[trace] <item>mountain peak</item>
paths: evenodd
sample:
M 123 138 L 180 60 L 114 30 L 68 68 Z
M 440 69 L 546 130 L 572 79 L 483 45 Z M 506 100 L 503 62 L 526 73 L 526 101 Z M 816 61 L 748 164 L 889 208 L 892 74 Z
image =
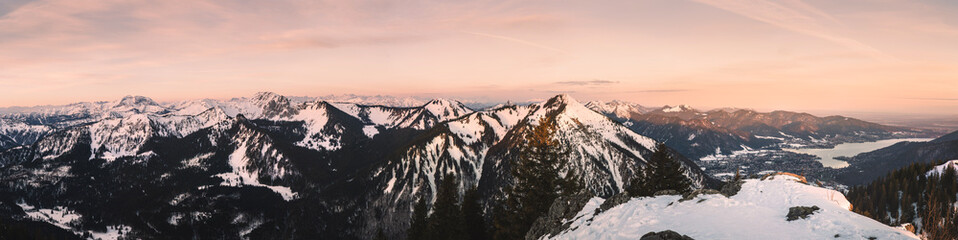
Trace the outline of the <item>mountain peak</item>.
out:
M 667 105 L 662 108 L 662 112 L 683 112 L 694 111 L 694 109 L 688 105 L 683 104 L 675 106 L 673 106 L 675 107 Z
M 440 121 L 444 121 L 462 116 L 472 112 L 472 110 L 466 107 L 460 102 L 454 100 L 450 100 L 439 98 L 429 101 L 422 107 L 427 111 L 438 117 Z
M 608 115 L 613 115 L 617 117 L 624 118 L 628 118 L 634 113 L 644 114 L 652 110 L 641 105 L 632 102 L 616 100 L 606 102 L 600 101 L 593 101 L 587 102 L 585 106 L 595 111 Z
M 448 106 L 457 105 L 461 105 L 461 103 L 457 101 L 453 100 L 446 99 L 442 98 L 435 98 L 426 103 L 426 105 L 450 105 Z
M 151 99 L 151 98 L 143 96 L 136 96 L 128 95 L 121 99 L 119 102 L 116 106 L 126 106 L 149 105 L 160 105 Z
M 557 106 L 561 105 L 574 106 L 578 106 L 583 104 L 579 103 L 576 99 L 567 94 L 559 94 L 554 97 L 547 100 L 545 105 L 550 106 Z
M 279 99 L 286 99 L 286 97 L 282 95 L 272 92 L 259 92 L 255 94 L 254 93 L 253 99 L 259 101 L 267 101 Z
M 285 96 L 270 92 L 258 92 L 252 100 L 254 104 L 262 108 L 262 115 L 258 116 L 263 118 L 288 117 L 294 115 L 298 112 L 291 100 Z

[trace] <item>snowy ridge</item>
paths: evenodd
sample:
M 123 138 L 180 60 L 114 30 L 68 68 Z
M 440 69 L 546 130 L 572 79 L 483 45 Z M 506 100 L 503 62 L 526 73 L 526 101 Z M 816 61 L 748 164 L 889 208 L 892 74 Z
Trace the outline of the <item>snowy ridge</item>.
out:
M 623 175 L 631 173 L 634 169 L 629 169 L 629 162 L 635 157 L 644 161 L 643 151 L 654 151 L 656 147 L 656 142 L 650 138 L 640 135 L 613 121 L 607 117 L 587 108 L 568 96 L 562 95 L 558 99 L 565 102 L 564 114 L 558 114 L 556 120 L 559 124 L 559 137 L 565 145 L 579 148 L 573 156 L 579 158 L 577 164 L 580 169 L 596 168 L 601 169 L 609 169 L 610 176 L 620 192 L 625 182 Z M 587 161 L 587 158 L 606 159 L 605 166 L 590 166 L 596 161 Z M 616 148 L 623 149 L 632 156 L 620 155 L 621 151 L 609 151 Z
M 88 139 L 89 133 L 88 128 L 75 128 L 53 133 L 36 142 L 33 146 L 33 156 L 30 158 L 40 158 L 46 160 L 53 159 L 61 156 L 72 150 L 75 145 L 85 143 L 89 144 L 88 140 L 84 141 L 84 138 Z
M 120 157 L 135 156 L 139 153 L 140 148 L 152 137 L 171 137 L 182 138 L 200 129 L 212 127 L 230 119 L 222 110 L 213 108 L 194 116 L 161 116 L 142 114 L 136 114 L 121 118 L 106 119 L 84 127 L 89 128 L 91 140 L 90 146 L 94 155 L 90 158 L 97 157 L 112 160 Z
M 204 128 L 223 128 L 230 118 L 218 109 L 210 109 L 195 116 L 191 116 L 140 114 L 134 114 L 122 117 L 104 119 L 93 123 L 72 127 L 46 134 L 31 146 L 31 154 L 37 158 L 49 160 L 59 157 L 64 154 L 72 151 L 77 147 L 88 147 L 92 153 L 89 158 L 101 158 L 110 161 L 123 157 L 138 156 L 143 145 L 153 137 L 170 137 L 181 138 Z
M 627 179 L 644 166 L 645 162 L 644 157 L 654 151 L 656 142 L 649 138 L 639 135 L 611 119 L 586 107 L 567 95 L 559 95 L 540 105 L 534 106 L 532 111 L 521 121 L 528 127 L 535 126 L 543 118 L 555 120 L 557 124 L 556 137 L 562 145 L 570 148 L 570 163 L 566 171 L 575 170 L 578 174 L 582 174 L 588 188 L 601 195 L 610 195 L 623 189 Z M 515 129 L 512 131 L 525 131 L 522 129 Z
M 148 115 L 142 114 L 136 114 L 128 117 L 111 119 L 104 120 L 88 126 L 91 139 L 90 147 L 92 152 L 91 159 L 98 157 L 111 161 L 117 158 L 127 156 L 135 156 L 142 145 L 150 138 L 154 136 L 168 136 L 171 134 L 170 130 L 163 127 L 153 121 Z
M 259 92 L 251 100 L 254 105 L 262 109 L 262 114 L 258 116 L 254 116 L 254 118 L 271 119 L 276 119 L 289 117 L 298 114 L 298 108 L 286 97 L 275 93 L 267 92 Z
M 221 108 L 210 108 L 193 115 L 168 115 L 153 119 L 175 132 L 175 137 L 184 137 L 204 128 L 214 127 L 218 124 L 231 119 Z
M 833 190 L 803 184 L 781 175 L 769 180 L 747 179 L 738 194 L 728 197 L 719 194 L 703 195 L 688 201 L 679 201 L 681 195 L 634 198 L 628 202 L 595 215 L 596 210 L 604 200 L 600 198 L 594 198 L 575 216 L 568 230 L 550 239 L 637 239 L 646 233 L 672 230 L 695 239 L 866 239 L 872 237 L 879 239 L 919 239 L 915 234 L 888 226 L 850 211 L 850 204 L 841 193 Z M 804 219 L 785 221 L 789 208 L 795 206 L 817 206 L 821 209 Z
M 0 151 L 17 146 L 31 144 L 35 142 L 48 133 L 54 131 L 51 127 L 44 125 L 33 125 L 27 124 L 21 121 L 2 119 L 0 119 Z
M 84 102 L 58 106 L 18 107 L 3 109 L 4 113 L 0 113 L 0 117 L 16 119 L 33 118 L 40 118 L 56 116 L 71 116 L 90 117 L 95 119 L 99 119 L 115 117 L 123 117 L 139 113 L 164 113 L 168 111 L 168 108 L 157 103 L 148 97 L 138 96 L 127 96 L 123 98 L 115 101 L 91 102 Z
M 692 111 L 696 111 L 689 106 L 687 105 L 682 104 L 684 105 L 670 106 L 667 105 L 660 109 L 660 111 L 670 113 L 683 112 Z
M 630 117 L 632 113 L 646 113 L 653 110 L 644 106 L 634 103 L 616 100 L 607 102 L 597 101 L 591 101 L 586 103 L 585 106 L 597 112 L 602 113 L 608 115 L 626 119 Z
M 272 141 L 264 134 L 249 128 L 246 123 L 238 122 L 238 131 L 232 140 L 236 147 L 234 151 L 229 155 L 228 164 L 232 170 L 225 173 L 215 175 L 224 180 L 220 185 L 235 187 L 246 186 L 265 187 L 280 195 L 284 200 L 289 201 L 295 199 L 297 194 L 288 187 L 269 185 L 260 182 L 260 179 L 267 179 L 271 181 L 278 181 L 291 176 L 300 175 L 292 167 L 292 163 L 279 150 L 274 148 Z
M 331 103 L 331 105 L 368 125 L 387 128 L 411 128 L 423 130 L 431 127 L 438 123 L 436 119 L 425 117 L 423 109 L 418 107 L 402 108 L 379 106 L 375 106 L 359 105 L 347 103 Z
M 408 150 L 395 167 L 383 172 L 390 179 L 384 187 L 384 192 L 390 193 L 397 189 L 393 199 L 403 194 L 415 194 L 421 190 L 417 187 L 421 183 L 429 187 L 430 196 L 435 196 L 437 177 L 441 177 L 447 174 L 451 174 L 459 179 L 462 186 L 474 187 L 482 174 L 482 167 L 486 155 L 490 147 L 496 144 L 504 138 L 507 131 L 518 123 L 520 116 L 528 112 L 528 108 L 512 106 L 473 113 L 457 119 L 443 123 L 439 128 L 443 130 L 425 142 L 415 145 Z M 403 178 L 398 180 L 401 184 L 396 186 L 397 178 Z M 411 176 L 406 179 L 400 176 Z
M 297 144 L 301 146 L 317 150 L 338 150 L 341 146 L 341 138 L 349 129 L 338 121 L 330 121 L 332 114 L 344 113 L 353 118 L 364 125 L 361 130 L 366 137 L 372 138 L 379 133 L 379 128 L 389 129 L 398 128 L 409 128 L 423 130 L 429 129 L 442 122 L 461 117 L 472 112 L 460 103 L 452 101 L 440 100 L 434 100 L 420 107 L 402 108 L 392 107 L 360 105 L 348 103 L 331 103 L 323 101 L 302 104 L 300 108 L 288 111 L 289 115 L 280 115 L 272 120 L 295 121 L 303 121 L 306 129 L 306 138 Z
M 299 110 L 297 115 L 291 116 L 289 120 L 300 121 L 304 121 L 306 130 L 306 137 L 301 141 L 296 143 L 297 145 L 318 150 L 335 150 L 340 148 L 340 137 L 342 133 L 342 127 L 333 126 L 326 131 L 329 120 L 329 105 L 322 102 L 306 104 L 304 109 Z
M 421 107 L 423 108 L 439 120 L 440 122 L 449 120 L 454 119 L 472 112 L 473 111 L 466 107 L 461 103 L 457 101 L 453 101 L 444 99 L 436 99 L 429 102 Z
M 360 105 L 372 105 L 398 107 L 415 107 L 424 105 L 427 101 L 419 98 L 409 97 L 401 97 L 377 95 L 371 96 L 348 94 L 342 94 L 338 95 L 331 95 L 321 96 L 316 99 L 329 102 L 348 103 Z
M 391 222 L 406 223 L 411 209 L 404 208 L 421 197 L 430 202 L 435 201 L 437 186 L 441 178 L 448 174 L 459 180 L 459 193 L 463 194 L 466 189 L 476 187 L 483 173 L 483 166 L 490 148 L 501 141 L 505 136 L 528 112 L 528 107 L 510 106 L 476 112 L 442 123 L 428 131 L 425 136 L 412 144 L 397 160 L 388 162 L 385 166 L 376 170 L 371 177 L 377 182 L 375 190 L 370 192 L 369 196 L 371 209 L 366 212 L 368 218 L 381 220 L 368 222 L 365 228 L 375 230 L 381 222 Z M 385 211 L 385 214 L 376 214 L 376 209 L 392 209 L 400 211 Z

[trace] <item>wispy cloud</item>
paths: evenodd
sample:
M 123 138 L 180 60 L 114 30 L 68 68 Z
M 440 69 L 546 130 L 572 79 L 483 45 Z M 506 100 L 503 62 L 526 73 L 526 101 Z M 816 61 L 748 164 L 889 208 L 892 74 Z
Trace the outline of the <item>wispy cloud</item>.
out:
M 938 101 L 958 101 L 958 98 L 904 98 L 902 99 L 915 100 L 921 100 Z
M 765 0 L 695 0 L 695 1 L 731 12 L 738 14 L 742 16 L 763 22 L 791 31 L 832 42 L 881 60 L 893 61 L 897 59 L 871 46 L 854 39 L 838 34 L 827 26 L 838 22 L 834 17 L 818 9 L 799 0 L 776 2 Z
M 563 81 L 555 82 L 555 84 L 564 85 L 589 86 L 593 86 L 604 85 L 616 84 L 620 82 L 619 81 L 615 81 L 596 79 L 592 79 L 594 80 L 585 80 L 567 81 Z
M 683 92 L 692 91 L 688 89 L 650 89 L 648 90 L 644 90 L 628 91 L 628 93 L 668 93 Z
M 3 0 L 5 1 L 0 1 L 0 17 L 1 17 L 7 14 L 7 13 L 12 12 L 17 9 L 35 0 Z
M 353 36 L 320 34 L 322 31 L 314 31 L 300 30 L 292 33 L 275 36 L 264 37 L 263 40 L 270 42 L 263 46 L 272 49 L 286 49 L 290 50 L 295 49 L 322 48 L 334 48 L 348 46 L 376 45 L 391 44 L 413 41 L 422 37 L 400 34 L 391 34 L 385 33 L 357 35 Z
M 485 33 L 478 32 L 460 31 L 463 33 L 478 36 L 496 39 L 507 41 L 520 44 L 537 48 L 556 52 L 564 54 L 568 53 L 567 51 L 560 49 L 537 43 L 511 37 L 504 36 Z

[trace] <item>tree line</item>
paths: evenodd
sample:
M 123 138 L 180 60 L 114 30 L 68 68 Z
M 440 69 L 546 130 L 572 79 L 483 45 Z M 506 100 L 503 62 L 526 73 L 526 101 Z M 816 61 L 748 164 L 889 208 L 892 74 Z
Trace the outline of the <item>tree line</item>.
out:
M 914 225 L 917 233 L 928 239 L 958 239 L 958 213 L 955 208 L 958 185 L 955 169 L 947 167 L 942 174 L 926 174 L 936 166 L 945 163 L 940 161 L 931 163 L 914 163 L 901 169 L 896 170 L 866 185 L 852 187 L 847 194 L 847 198 L 853 205 L 853 211 L 892 226 L 898 226 L 909 222 Z

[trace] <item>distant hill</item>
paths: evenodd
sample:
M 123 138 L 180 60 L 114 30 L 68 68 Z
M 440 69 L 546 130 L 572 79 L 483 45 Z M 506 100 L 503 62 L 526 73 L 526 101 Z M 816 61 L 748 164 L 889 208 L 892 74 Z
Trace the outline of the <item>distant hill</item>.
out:
M 928 163 L 943 160 L 958 159 L 958 131 L 945 135 L 928 142 L 901 142 L 888 147 L 869 152 L 863 153 L 847 159 L 851 165 L 845 168 L 838 170 L 839 174 L 836 174 L 838 182 L 849 185 L 856 185 L 868 183 L 884 175 L 893 170 L 901 168 L 913 163 Z

